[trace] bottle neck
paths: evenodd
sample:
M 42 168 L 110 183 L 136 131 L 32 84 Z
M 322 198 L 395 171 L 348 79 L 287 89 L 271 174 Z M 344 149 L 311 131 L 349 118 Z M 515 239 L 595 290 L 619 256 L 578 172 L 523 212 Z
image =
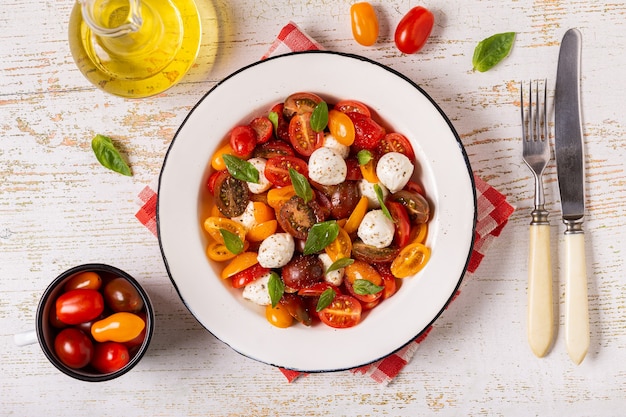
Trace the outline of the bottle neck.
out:
M 126 35 L 130 33 L 137 32 L 141 27 L 143 23 L 141 12 L 141 0 L 78 0 L 81 5 L 82 16 L 84 21 L 96 35 L 106 37 L 117 37 Z

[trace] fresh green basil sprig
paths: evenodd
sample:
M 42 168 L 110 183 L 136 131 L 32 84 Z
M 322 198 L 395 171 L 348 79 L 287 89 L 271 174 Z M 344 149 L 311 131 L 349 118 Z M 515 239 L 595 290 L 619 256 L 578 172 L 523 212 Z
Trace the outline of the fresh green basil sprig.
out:
M 232 253 L 236 255 L 242 253 L 244 249 L 244 244 L 240 237 L 236 234 L 226 229 L 220 228 L 219 230 L 224 240 L 224 243 L 227 249 Z
M 276 272 L 271 272 L 270 277 L 268 283 L 268 294 L 269 292 L 272 307 L 276 307 L 283 295 L 285 287 L 284 283 L 281 279 Z
M 93 151 L 100 164 L 106 168 L 126 176 L 133 176 L 130 168 L 112 142 L 111 138 L 103 135 L 98 134 L 92 139 L 91 146 Z
M 305 176 L 301 174 L 293 168 L 289 168 L 289 173 L 291 181 L 297 196 L 301 197 L 305 201 L 303 202 L 307 203 L 312 200 L 313 196 L 313 192 L 311 187 L 308 181 Z
M 360 150 L 357 154 L 357 158 L 359 165 L 365 165 L 373 159 L 373 157 L 372 153 L 368 150 L 362 149 L 364 150 Z
M 334 262 L 327 268 L 326 273 L 327 273 L 344 268 L 354 263 L 354 259 L 353 259 L 345 257 L 343 258 L 338 259 Z
M 356 279 L 353 284 L 353 289 L 356 294 L 361 295 L 367 295 L 376 294 L 382 291 L 384 287 L 376 285 L 371 282 L 367 280 L 361 279 Z
M 322 101 L 316 105 L 311 115 L 310 123 L 312 129 L 316 132 L 322 132 L 326 127 L 328 123 L 328 106 L 326 102 Z
M 316 253 L 322 250 L 336 239 L 339 233 L 339 226 L 335 220 L 332 220 L 314 224 L 310 229 L 304 246 L 303 253 L 304 255 L 308 255 Z
M 224 162 L 229 173 L 235 178 L 244 181 L 259 184 L 259 172 L 256 167 L 247 161 L 232 155 L 224 154 L 223 157 Z
M 316 306 L 316 311 L 319 312 L 330 305 L 334 299 L 336 294 L 334 290 L 331 288 L 327 288 L 320 296 L 318 300 L 318 302 Z
M 384 202 L 384 200 L 382 190 L 379 184 L 374 184 L 374 186 L 373 187 L 379 203 L 383 212 L 383 213 L 388 219 L 393 220 L 393 219 L 389 211 Z
M 515 32 L 506 32 L 493 35 L 479 42 L 474 51 L 472 62 L 474 69 L 484 72 L 492 68 L 496 65 L 508 55 L 512 49 L 516 34 Z

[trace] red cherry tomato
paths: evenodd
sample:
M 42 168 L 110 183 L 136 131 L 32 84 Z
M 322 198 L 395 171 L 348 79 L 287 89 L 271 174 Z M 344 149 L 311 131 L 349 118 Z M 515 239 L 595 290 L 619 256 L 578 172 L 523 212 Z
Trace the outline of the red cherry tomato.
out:
M 290 119 L 297 114 L 312 113 L 317 104 L 324 100 L 314 93 L 304 92 L 298 92 L 288 96 L 283 105 L 283 114 L 288 119 Z
M 362 171 L 361 171 L 359 163 L 357 159 L 353 157 L 351 157 L 345 160 L 347 166 L 347 170 L 346 181 L 357 181 L 363 178 Z
M 409 217 L 405 208 L 400 202 L 389 201 L 385 203 L 393 219 L 395 228 L 394 242 L 400 249 L 409 243 L 411 230 Z
M 241 288 L 270 272 L 270 269 L 263 267 L 258 263 L 242 271 L 235 274 L 231 277 L 231 284 L 233 288 Z
M 352 327 L 359 323 L 361 318 L 362 307 L 358 300 L 351 296 L 345 295 L 338 295 L 333 300 L 329 306 L 321 310 L 318 314 L 321 321 L 327 325 L 334 328 L 345 328 Z
M 406 54 L 416 53 L 423 47 L 431 33 L 434 23 L 434 15 L 428 9 L 418 6 L 411 9 L 400 21 L 396 29 L 394 38 L 397 48 L 402 52 Z
M 276 130 L 275 134 L 277 138 L 287 142 L 289 141 L 289 135 L 288 131 L 289 121 L 285 118 L 284 113 L 284 103 L 279 103 L 274 105 L 270 111 L 270 113 L 276 113 L 278 121 Z
M 246 159 L 251 155 L 256 145 L 256 132 L 251 126 L 237 126 L 230 132 L 230 145 L 236 156 Z
M 341 290 L 337 287 L 329 283 L 325 282 L 318 282 L 309 286 L 298 289 L 298 295 L 303 296 L 313 297 L 317 297 L 321 296 L 324 291 L 328 289 L 332 289 L 336 295 L 341 295 Z
M 377 148 L 377 150 L 380 156 L 386 153 L 392 152 L 396 152 L 401 153 L 408 157 L 411 162 L 415 164 L 415 154 L 411 144 L 407 138 L 403 135 L 399 133 L 393 132 L 385 135 L 381 140 Z
M 224 178 L 229 175 L 227 170 L 222 170 L 220 171 L 216 171 L 212 173 L 207 181 L 207 187 L 208 191 L 212 194 L 214 194 L 215 188 L 216 183 L 223 181 L 223 177 Z
M 369 2 L 359 2 L 352 5 L 350 9 L 351 21 L 351 26 L 354 39 L 360 44 L 366 46 L 371 46 L 376 42 L 379 32 L 379 25 L 375 10 Z
M 104 311 L 104 299 L 99 291 L 90 289 L 74 289 L 63 294 L 56 300 L 56 315 L 58 319 L 64 323 L 72 325 L 78 324 L 89 321 L 99 316 Z
M 409 180 L 405 186 L 404 189 L 405 190 L 419 194 L 423 196 L 425 195 L 425 193 L 423 187 L 419 184 L 411 180 Z
M 130 360 L 130 355 L 128 349 L 124 344 L 116 342 L 106 342 L 102 343 L 95 344 L 93 357 L 90 363 L 95 369 L 102 373 L 111 373 L 117 371 L 127 365 Z
M 269 118 L 263 116 L 253 119 L 250 123 L 250 127 L 252 127 L 256 134 L 256 143 L 260 144 L 269 141 L 273 136 L 273 125 Z
M 340 111 L 344 113 L 350 113 L 354 112 L 362 114 L 368 116 L 366 117 L 371 117 L 371 113 L 367 105 L 359 101 L 353 100 L 340 100 L 334 107 L 334 109 Z
M 295 114 L 291 119 L 289 125 L 289 134 L 290 142 L 293 147 L 300 155 L 308 157 L 317 149 L 322 146 L 324 139 L 324 133 L 314 131 L 310 122 L 312 113 L 309 112 L 301 114 Z
M 383 264 L 374 264 L 374 266 L 381 276 L 382 277 L 384 289 L 382 298 L 386 299 L 394 295 L 397 291 L 398 287 L 398 283 L 396 277 L 392 274 L 389 263 L 385 263 Z
M 275 156 L 295 156 L 295 152 L 291 146 L 287 143 L 282 141 L 276 140 L 271 140 L 267 142 L 259 145 L 255 149 L 253 156 L 268 159 Z
M 60 361 L 70 368 L 77 369 L 83 368 L 89 364 L 93 356 L 94 350 L 94 346 L 90 338 L 80 330 L 75 328 L 66 328 L 57 334 L 54 344 L 55 352 Z
M 288 156 L 276 156 L 267 160 L 265 170 L 264 172 L 267 179 L 273 184 L 278 187 L 283 187 L 291 184 L 291 179 L 289 173 L 289 169 L 292 168 L 301 174 L 308 178 L 308 166 L 306 162 L 298 157 Z
M 371 150 L 375 150 L 381 140 L 385 135 L 385 129 L 382 127 L 370 117 L 358 112 L 346 113 L 353 122 L 355 130 L 355 139 L 353 145 L 353 149 L 357 151 L 364 149 Z

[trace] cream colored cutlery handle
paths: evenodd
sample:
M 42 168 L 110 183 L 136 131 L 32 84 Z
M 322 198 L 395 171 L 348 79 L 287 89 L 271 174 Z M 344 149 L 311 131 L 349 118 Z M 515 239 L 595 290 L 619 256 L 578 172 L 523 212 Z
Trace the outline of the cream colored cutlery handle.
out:
M 590 339 L 588 302 L 584 237 L 583 233 L 565 234 L 565 277 L 566 281 L 565 304 L 565 334 L 567 350 L 571 360 L 577 365 L 581 363 L 586 355 L 589 347 Z
M 546 224 L 530 225 L 528 277 L 528 340 L 532 351 L 538 357 L 543 357 L 548 351 L 552 343 L 554 332 L 553 298 L 552 291 L 553 282 L 550 249 L 550 226 Z

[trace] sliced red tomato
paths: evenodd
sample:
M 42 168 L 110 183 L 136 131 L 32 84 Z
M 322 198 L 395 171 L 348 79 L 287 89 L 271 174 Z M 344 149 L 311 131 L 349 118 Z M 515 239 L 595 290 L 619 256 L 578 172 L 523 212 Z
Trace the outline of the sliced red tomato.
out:
M 336 295 L 342 295 L 341 290 L 337 287 L 329 283 L 325 282 L 319 282 L 312 285 L 302 288 L 298 290 L 298 295 L 302 296 L 317 297 L 321 296 L 322 293 L 328 289 L 332 289 Z
M 403 135 L 399 133 L 394 132 L 388 133 L 383 137 L 378 145 L 377 150 L 380 156 L 386 153 L 392 152 L 396 152 L 401 153 L 408 157 L 411 162 L 415 164 L 415 154 L 411 144 L 407 138 Z
M 215 190 L 215 185 L 218 181 L 218 179 L 222 178 L 220 181 L 223 181 L 223 176 L 224 177 L 228 175 L 228 171 L 224 170 L 220 170 L 222 171 L 216 171 L 212 173 L 207 181 L 207 188 L 209 192 L 213 195 Z
M 324 100 L 314 93 L 306 92 L 299 92 L 289 95 L 284 103 L 283 114 L 288 119 L 290 119 L 297 114 L 312 113 L 317 104 Z
M 268 117 L 262 116 L 263 117 L 258 117 L 252 120 L 249 125 L 255 131 L 256 135 L 256 140 L 257 144 L 265 143 L 269 141 L 273 136 L 273 125 Z
M 274 105 L 270 111 L 272 113 L 276 113 L 278 119 L 276 128 L 275 135 L 278 139 L 288 142 L 289 140 L 289 135 L 288 131 L 289 121 L 285 118 L 284 113 L 284 103 L 279 103 Z
M 312 129 L 310 121 L 312 113 L 309 112 L 295 115 L 291 119 L 289 125 L 289 136 L 290 142 L 293 147 L 300 155 L 308 157 L 317 149 L 322 146 L 324 139 L 324 135 L 323 131 L 317 132 Z
M 425 195 L 425 193 L 423 187 L 415 181 L 409 180 L 405 186 L 404 189 L 405 190 L 419 194 L 423 196 Z
M 267 142 L 259 145 L 255 149 L 253 156 L 268 159 L 277 156 L 295 156 L 295 152 L 293 148 L 286 142 L 281 141 L 277 140 L 271 140 Z
M 340 100 L 334 107 L 334 109 L 340 111 L 344 113 L 350 113 L 354 112 L 362 114 L 368 116 L 366 117 L 371 117 L 371 113 L 368 107 L 363 103 L 359 101 L 353 100 Z
M 384 263 L 382 264 L 375 264 L 373 265 L 379 273 L 383 281 L 384 288 L 382 298 L 386 299 L 394 295 L 397 291 L 398 287 L 398 283 L 396 277 L 392 274 L 389 263 Z
M 401 20 L 397 25 L 394 37 L 395 44 L 400 51 L 406 54 L 410 54 L 418 52 L 424 45 L 429 37 L 434 25 L 434 15 L 428 9 L 418 6 L 411 9 Z
M 283 187 L 291 184 L 291 179 L 289 173 L 289 169 L 292 168 L 301 174 L 308 178 L 308 166 L 306 162 L 298 157 L 290 156 L 276 156 L 267 160 L 266 166 L 264 172 L 267 179 L 273 184 L 278 187 Z
M 329 306 L 321 310 L 318 314 L 321 321 L 327 325 L 334 328 L 346 328 L 355 326 L 360 322 L 362 310 L 362 307 L 359 301 L 353 297 L 348 295 L 340 295 L 335 297 Z
M 394 221 L 395 230 L 394 237 L 394 243 L 401 248 L 405 246 L 409 243 L 411 231 L 410 220 L 406 210 L 404 206 L 398 202 L 390 201 L 385 203 Z
M 347 114 L 353 122 L 355 130 L 355 138 L 352 149 L 358 151 L 364 149 L 371 150 L 375 150 L 381 140 L 385 135 L 385 129 L 381 126 L 370 117 L 358 112 L 351 112 Z
M 261 265 L 257 263 L 252 266 L 242 271 L 235 274 L 231 277 L 231 284 L 233 288 L 241 288 L 261 277 L 270 272 L 270 269 L 261 266 Z
M 357 159 L 353 157 L 350 157 L 345 160 L 347 166 L 347 170 L 346 181 L 357 181 L 363 178 L 359 163 Z
M 252 154 L 257 143 L 256 140 L 256 133 L 253 128 L 247 125 L 243 125 L 239 126 L 236 126 L 230 133 L 229 143 L 236 156 L 246 159 Z

